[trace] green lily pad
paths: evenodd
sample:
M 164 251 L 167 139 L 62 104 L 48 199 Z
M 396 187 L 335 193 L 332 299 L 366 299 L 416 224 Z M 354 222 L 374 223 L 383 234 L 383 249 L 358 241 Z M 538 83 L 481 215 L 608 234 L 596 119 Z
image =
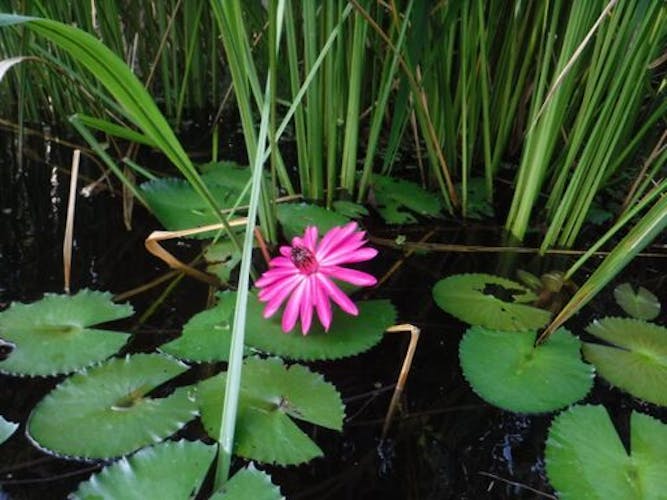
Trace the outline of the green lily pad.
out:
M 204 250 L 204 257 L 207 262 L 207 272 L 216 275 L 224 283 L 229 282 L 231 274 L 236 267 L 240 264 L 241 258 L 241 253 L 230 239 L 226 239 L 210 245 Z
M 249 358 L 244 361 L 235 436 L 235 453 L 243 457 L 261 462 L 288 465 L 303 463 L 322 454 L 319 448 L 291 419 L 297 419 L 335 430 L 342 430 L 344 407 L 339 394 L 333 385 L 326 382 L 321 375 L 312 372 L 300 365 L 285 366 L 279 358 L 262 359 L 258 358 Z M 219 431 L 225 390 L 226 372 L 199 383 L 198 395 L 202 421 L 207 432 L 216 439 Z
M 487 191 L 487 180 L 483 177 L 476 177 L 468 179 L 466 187 L 466 218 L 478 220 L 493 217 L 494 213 L 493 205 L 489 201 L 489 197 Z M 457 183 L 455 187 L 458 194 L 462 199 L 462 183 Z
M 208 204 L 194 189 L 189 183 L 182 179 L 174 178 L 163 178 L 142 183 L 140 187 L 152 211 L 165 228 L 172 231 L 202 226 L 219 222 L 218 218 L 211 210 Z M 200 177 L 221 208 L 228 208 L 233 206 L 241 195 L 246 184 L 250 178 L 249 170 L 232 163 L 222 163 L 208 166 L 205 173 Z M 216 233 L 213 231 L 191 236 L 200 239 L 213 237 Z M 240 203 L 246 203 L 247 193 Z
M 358 302 L 359 316 L 350 316 L 339 310 L 335 311 L 329 332 L 325 332 L 321 325 L 315 321 L 308 335 L 304 336 L 300 332 L 283 333 L 280 323 L 280 314 L 266 320 L 262 315 L 263 305 L 253 292 L 248 299 L 245 344 L 249 350 L 255 350 L 297 360 L 317 360 L 336 359 L 361 353 L 379 343 L 385 330 L 396 322 L 396 311 L 388 300 L 378 300 L 362 301 Z M 216 361 L 226 361 L 228 357 L 236 296 L 235 292 L 223 292 L 218 303 L 214 308 L 194 315 L 184 327 L 182 336 L 162 346 L 161 350 L 182 359 L 201 362 Z
M 536 332 L 512 332 L 492 330 L 474 326 L 468 329 L 460 344 L 459 351 L 460 361 L 464 376 L 474 390 L 481 398 L 498 407 L 519 413 L 535 413 L 548 412 L 571 404 L 583 398 L 592 387 L 594 372 L 591 366 L 584 363 L 580 356 L 580 341 L 564 328 L 559 329 L 543 344 L 534 347 Z
M 560 498 L 617 500 L 636 499 L 663 499 L 667 488 L 667 426 L 652 417 L 633 411 L 630 422 L 630 436 L 631 454 L 627 453 L 607 413 L 602 406 L 574 406 L 557 416 L 551 426 L 545 452 L 547 473 L 551 483 L 558 492 Z
M 0 415 L 0 444 L 6 441 L 16 430 L 19 426 L 19 424 L 8 421 Z
M 129 458 L 123 457 L 116 462 L 103 468 L 99 473 L 95 474 L 88 480 L 80 484 L 77 490 L 67 498 L 78 500 L 114 499 L 131 500 L 139 500 L 157 498 L 164 500 L 177 500 L 193 498 L 201 486 L 216 452 L 216 447 L 199 442 L 182 441 L 174 442 L 168 441 L 139 451 Z
M 496 276 L 485 274 L 458 274 L 443 279 L 437 282 L 433 290 L 433 296 L 437 305 L 446 312 L 467 323 L 493 329 L 512 331 L 521 331 L 541 328 L 546 325 L 551 316 L 549 312 L 526 304 L 533 301 L 537 298 L 534 293 L 527 288 L 511 280 Z
M 333 207 L 335 211 L 342 215 L 351 219 L 357 219 L 363 216 L 367 216 L 369 213 L 367 209 L 364 206 L 350 201 L 339 200 L 332 203 Z
M 235 305 L 234 300 L 221 301 L 214 307 L 196 314 L 184 325 L 182 335 L 174 340 L 160 346 L 161 351 L 184 360 L 200 362 L 227 361 L 229 355 L 233 317 L 233 312 Z
M 667 328 L 640 320 L 625 318 L 605 318 L 594 322 L 587 327 L 586 332 L 612 344 L 611 346 L 589 343 L 584 343 L 583 352 L 587 360 L 594 364 L 599 374 L 612 384 L 637 397 L 656 404 L 667 406 Z
M 222 490 L 213 494 L 208 500 L 280 500 L 285 498 L 280 492 L 279 488 L 271 482 L 271 477 L 264 472 L 256 469 L 251 462 L 247 467 L 239 471 L 223 486 Z
M 302 236 L 307 226 L 317 226 L 321 235 L 325 233 L 334 227 L 343 225 L 349 222 L 349 218 L 337 212 L 331 211 L 315 205 L 304 203 L 286 203 L 277 205 L 277 217 L 282 227 L 285 237 L 290 240 L 295 236 Z
M 388 224 L 402 224 L 418 222 L 410 211 L 423 215 L 434 217 L 438 216 L 442 207 L 439 195 L 428 192 L 415 183 L 387 176 L 374 174 L 372 181 L 372 190 L 374 197 L 374 205 L 381 216 Z
M 192 387 L 183 387 L 162 398 L 152 398 L 145 395 L 160 385 L 187 370 L 187 366 L 173 359 L 154 354 L 137 354 L 123 358 L 115 358 L 81 373 L 73 375 L 60 384 L 35 407 L 28 420 L 28 434 L 39 447 L 61 455 L 90 458 L 110 458 L 126 454 L 164 439 L 180 429 L 198 413 Z
M 128 304 L 114 304 L 110 293 L 87 290 L 81 290 L 75 296 L 47 294 L 39 301 L 29 304 L 13 303 L 10 308 L 0 314 L 0 337 L 11 343 L 13 347 L 10 355 L 0 363 L 0 372 L 22 376 L 46 376 L 72 372 L 108 358 L 119 350 L 127 341 L 129 334 L 91 328 L 91 326 L 127 317 L 133 314 L 133 308 Z
M 655 319 L 660 313 L 661 305 L 656 296 L 645 288 L 640 286 L 636 292 L 629 283 L 625 283 L 618 286 L 614 289 L 614 296 L 616 301 L 623 310 L 629 315 L 636 319 L 649 320 Z

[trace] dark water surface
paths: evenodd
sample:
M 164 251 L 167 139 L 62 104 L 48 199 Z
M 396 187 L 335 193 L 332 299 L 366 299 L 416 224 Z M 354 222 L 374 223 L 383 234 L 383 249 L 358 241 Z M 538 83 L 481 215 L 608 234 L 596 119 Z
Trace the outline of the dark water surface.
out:
M 295 468 L 266 468 L 288 498 L 317 499 L 468 499 L 543 498 L 553 495 L 544 472 L 543 447 L 552 414 L 540 416 L 517 415 L 494 408 L 477 397 L 463 379 L 458 361 L 458 343 L 466 326 L 436 308 L 430 295 L 434 282 L 447 275 L 465 272 L 497 272 L 499 259 L 490 254 L 436 253 L 411 256 L 379 289 L 366 292 L 367 297 L 390 298 L 398 309 L 399 321 L 413 323 L 423 330 L 405 393 L 404 404 L 385 443 L 378 442 L 383 421 L 409 336 L 389 333 L 380 344 L 367 353 L 345 360 L 311 365 L 339 388 L 347 405 L 344 434 L 304 425 L 326 456 Z M 29 140 L 22 166 L 16 165 L 16 151 L 10 138 L 4 137 L 0 154 L 0 310 L 13 301 L 34 301 L 45 292 L 62 292 L 62 239 L 65 221 L 70 151 Z M 123 224 L 121 195 L 103 180 L 88 198 L 78 196 L 73 265 L 73 290 L 92 288 L 120 294 L 165 273 L 167 267 L 144 251 L 143 240 L 159 224 L 140 207 L 136 207 L 130 231 Z M 0 449 L 0 498 L 23 499 L 63 498 L 101 464 L 58 459 L 39 451 L 26 439 L 24 424 L 33 406 L 63 378 L 21 379 L 0 375 L 0 414 L 23 425 Z M 186 277 L 143 325 L 136 322 L 164 290 L 166 284 L 130 299 L 137 314 L 117 327 L 137 334 L 133 345 L 145 350 L 177 335 L 184 322 L 207 305 L 208 288 Z M 453 221 L 428 222 L 412 227 L 388 228 L 372 217 L 365 224 L 373 236 L 393 238 L 402 233 L 414 242 L 433 229 L 432 242 L 497 245 L 500 231 L 494 226 L 471 225 L 465 228 Z M 587 402 L 606 404 L 621 432 L 627 429 L 627 420 L 633 408 L 667 418 L 663 411 L 616 392 L 599 379 Z M 664 298 L 666 289 L 664 264 L 658 259 L 636 262 L 624 277 L 641 282 Z M 620 313 L 608 290 L 568 326 L 578 334 L 591 317 Z M 396 250 L 382 249 L 380 258 L 371 264 L 371 272 L 381 277 L 403 255 Z M 516 265 L 539 274 L 558 265 L 557 260 L 541 261 L 528 255 L 516 258 Z M 83 161 L 79 188 L 100 177 L 100 169 L 90 161 Z M 195 256 L 198 243 L 172 245 L 181 256 Z M 199 425 L 193 422 L 179 435 L 191 439 L 202 437 Z

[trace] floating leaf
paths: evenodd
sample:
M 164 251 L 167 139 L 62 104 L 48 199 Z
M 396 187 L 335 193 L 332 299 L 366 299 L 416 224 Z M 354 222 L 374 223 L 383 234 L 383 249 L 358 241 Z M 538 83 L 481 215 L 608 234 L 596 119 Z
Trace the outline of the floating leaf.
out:
M 319 323 L 314 323 L 308 335 L 304 336 L 298 332 L 284 333 L 280 325 L 280 314 L 266 320 L 262 315 L 263 305 L 254 293 L 248 299 L 245 344 L 248 348 L 297 360 L 314 360 L 335 359 L 358 354 L 371 348 L 381 340 L 384 331 L 396 321 L 395 309 L 388 300 L 361 301 L 357 304 L 359 311 L 359 316 L 351 316 L 335 309 L 330 331 L 326 333 Z M 193 316 L 184 327 L 182 336 L 164 345 L 160 349 L 179 358 L 195 361 L 226 361 L 228 357 L 236 294 L 232 292 L 221 293 L 219 303 L 213 308 Z
M 198 362 L 227 361 L 229 355 L 231 336 L 232 317 L 235 304 L 235 299 L 220 301 L 215 307 L 196 314 L 184 325 L 182 335 L 174 340 L 160 346 L 160 350 L 164 352 L 182 359 Z M 246 346 L 248 341 L 246 337 Z
M 200 442 L 178 441 L 180 442 L 165 442 L 139 451 L 128 458 L 123 457 L 116 462 L 103 468 L 99 473 L 95 474 L 88 480 L 80 484 L 78 490 L 68 497 L 75 500 L 118 499 L 128 500 L 159 499 L 165 500 L 172 499 L 176 500 L 194 498 L 195 494 L 199 490 L 216 452 L 216 448 Z
M 127 341 L 129 334 L 91 328 L 91 326 L 127 317 L 134 313 L 132 307 L 127 304 L 116 304 L 112 302 L 111 294 L 88 290 L 83 290 L 72 296 L 47 294 L 42 300 L 29 304 L 15 303 L 8 309 L 0 314 L 0 337 L 11 343 L 13 348 L 8 358 L 0 362 L 0 371 L 15 375 L 46 376 L 75 371 L 107 358 L 117 352 Z
M 232 271 L 237 267 L 241 260 L 241 253 L 230 239 L 226 239 L 210 245 L 204 250 L 204 257 L 207 262 L 207 272 L 216 275 L 223 282 L 229 282 Z
M 213 494 L 208 500 L 280 500 L 285 498 L 280 492 L 279 488 L 271 482 L 271 477 L 264 472 L 257 470 L 252 463 L 245 468 L 239 471 L 223 486 L 222 490 Z
M 279 358 L 266 359 L 248 358 L 244 363 L 239 400 L 235 437 L 235 453 L 243 457 L 266 463 L 286 465 L 303 463 L 322 454 L 318 446 L 298 428 L 291 418 L 297 419 L 337 430 L 342 428 L 344 409 L 340 396 L 334 386 L 326 382 L 321 376 L 300 365 L 285 366 Z M 203 424 L 210 436 L 216 438 L 220 427 L 220 421 L 225 389 L 226 374 L 222 373 L 200 383 L 198 394 Z
M 545 343 L 535 346 L 536 332 L 512 332 L 491 330 L 480 327 L 470 327 L 460 343 L 459 354 L 463 374 L 473 389 L 481 398 L 498 407 L 516 412 L 535 413 L 552 411 L 578 401 L 588 393 L 593 383 L 593 368 L 581 361 L 580 353 L 580 341 L 564 328 L 557 330 Z
M 583 349 L 586 359 L 594 364 L 599 374 L 612 384 L 630 393 L 635 396 L 656 404 L 667 406 L 667 328 L 639 320 L 624 318 L 605 318 L 594 322 L 587 327 L 587 332 L 614 345 L 610 346 L 590 343 L 585 343 Z
M 4 442 L 15 432 L 19 425 L 19 424 L 8 421 L 1 416 L 0 417 L 0 445 Z
M 487 190 L 487 180 L 483 177 L 474 177 L 467 180 L 466 189 L 466 199 L 465 216 L 470 219 L 480 220 L 486 218 L 493 217 L 494 213 L 493 205 L 489 202 L 489 198 Z M 463 187 L 461 183 L 457 183 L 455 187 L 458 194 L 463 199 L 462 193 Z
M 441 201 L 438 195 L 426 191 L 415 183 L 391 177 L 373 174 L 372 187 L 374 198 L 374 203 L 381 217 L 389 224 L 398 224 L 413 223 L 418 221 L 410 211 L 423 215 L 434 217 L 438 215 L 441 209 Z
M 636 412 L 631 413 L 630 434 L 631 454 L 628 455 L 607 413 L 602 406 L 574 406 L 558 415 L 551 425 L 545 451 L 546 468 L 550 482 L 558 492 L 560 498 L 620 500 L 633 499 L 663 499 L 667 488 L 667 426 L 652 417 Z
M 527 288 L 511 280 L 496 276 L 485 274 L 460 274 L 447 277 L 437 282 L 433 290 L 433 295 L 437 305 L 450 314 L 467 323 L 493 329 L 512 331 L 518 331 L 542 328 L 550 320 L 550 312 L 524 304 L 533 301 L 538 297 Z
M 28 420 L 28 434 L 41 447 L 62 455 L 90 458 L 109 458 L 126 454 L 167 437 L 180 429 L 198 413 L 191 386 L 179 388 L 164 398 L 145 397 L 147 393 L 186 370 L 187 366 L 173 359 L 154 354 L 137 354 L 130 357 L 112 359 L 103 364 L 69 377 L 38 403 Z
M 636 293 L 629 283 L 624 283 L 614 288 L 614 296 L 616 301 L 625 312 L 634 318 L 645 320 L 654 320 L 660 313 L 661 305 L 656 296 L 645 288 L 640 286 Z
M 282 227 L 285 237 L 290 240 L 295 236 L 302 236 L 307 226 L 316 226 L 322 235 L 334 227 L 346 224 L 349 220 L 349 218 L 339 213 L 315 205 L 304 203 L 286 203 L 277 205 L 277 217 Z
M 172 178 L 163 178 L 146 182 L 140 185 L 140 189 L 143 193 L 151 209 L 164 227 L 173 231 L 218 223 L 219 219 L 212 213 L 209 205 L 195 190 L 191 184 L 182 179 Z M 220 207 L 232 207 L 239 199 L 246 184 L 249 180 L 249 170 L 238 166 L 232 163 L 222 163 L 208 169 L 207 173 L 200 177 Z M 199 239 L 215 236 L 213 231 L 192 236 Z M 247 199 L 247 195 L 241 202 Z
M 334 210 L 342 215 L 351 219 L 357 219 L 361 217 L 369 214 L 368 210 L 362 205 L 353 202 L 347 201 L 339 200 L 333 202 L 333 206 Z

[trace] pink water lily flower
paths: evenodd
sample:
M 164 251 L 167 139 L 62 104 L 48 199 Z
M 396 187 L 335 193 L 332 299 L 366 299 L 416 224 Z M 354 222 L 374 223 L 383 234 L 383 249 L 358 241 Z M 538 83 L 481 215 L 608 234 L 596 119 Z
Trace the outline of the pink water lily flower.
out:
M 375 249 L 365 246 L 365 231 L 359 231 L 356 223 L 352 222 L 343 226 L 336 227 L 327 232 L 318 244 L 318 229 L 313 226 L 307 227 L 303 237 L 294 237 L 291 246 L 281 246 L 280 255 L 269 262 L 269 269 L 256 281 L 256 286 L 260 288 L 259 299 L 267 303 L 263 313 L 265 318 L 272 316 L 289 296 L 282 319 L 282 329 L 286 332 L 291 331 L 300 317 L 302 333 L 307 334 L 311 326 L 314 308 L 325 331 L 330 328 L 332 317 L 330 298 L 345 312 L 352 315 L 358 315 L 358 308 L 331 279 L 339 280 L 359 286 L 372 286 L 378 281 L 370 274 L 341 266 L 345 264 L 366 261 L 373 258 L 377 253 Z

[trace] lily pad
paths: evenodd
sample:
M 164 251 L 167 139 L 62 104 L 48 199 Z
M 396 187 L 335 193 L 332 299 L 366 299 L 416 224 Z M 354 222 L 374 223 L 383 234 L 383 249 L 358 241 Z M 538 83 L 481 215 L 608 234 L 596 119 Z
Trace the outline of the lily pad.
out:
M 115 463 L 107 466 L 88 480 L 80 484 L 78 489 L 67 498 L 78 500 L 114 499 L 137 500 L 156 498 L 163 500 L 177 500 L 193 498 L 201 486 L 216 452 L 216 447 L 197 442 L 181 441 L 177 442 L 166 442 L 141 450 L 128 458 L 123 457 Z
M 368 210 L 364 206 L 350 201 L 339 200 L 332 203 L 334 210 L 342 215 L 351 219 L 357 219 L 361 217 L 369 214 Z
M 317 226 L 321 235 L 325 233 L 334 227 L 346 224 L 350 219 L 340 213 L 328 210 L 322 207 L 305 203 L 286 203 L 277 205 L 277 217 L 282 227 L 285 237 L 290 240 L 295 236 L 302 236 L 307 226 Z
M 249 350 L 255 350 L 297 360 L 315 360 L 336 359 L 361 353 L 379 343 L 385 330 L 395 323 L 396 317 L 395 309 L 388 300 L 360 301 L 357 305 L 359 309 L 359 316 L 350 316 L 339 310 L 335 310 L 330 330 L 326 333 L 319 323 L 313 325 L 308 335 L 304 336 L 297 332 L 284 333 L 281 328 L 279 314 L 266 320 L 262 315 L 263 305 L 253 292 L 248 299 L 245 344 Z M 162 346 L 161 350 L 183 359 L 202 362 L 207 361 L 226 361 L 228 357 L 236 295 L 233 291 L 220 294 L 220 300 L 214 308 L 197 314 L 185 325 L 182 336 Z
M 72 372 L 108 358 L 119 350 L 127 341 L 130 334 L 92 328 L 91 326 L 127 317 L 133 314 L 133 308 L 128 304 L 114 304 L 110 293 L 87 290 L 83 290 L 72 296 L 48 294 L 39 301 L 29 304 L 14 303 L 11 307 L 0 314 L 0 337 L 11 343 L 13 348 L 9 356 L 0 363 L 0 372 L 23 376 L 46 376 Z
M 198 413 L 192 387 L 181 387 L 162 399 L 145 396 L 160 385 L 187 370 L 187 366 L 173 359 L 154 354 L 137 354 L 130 357 L 112 359 L 85 372 L 73 375 L 60 384 L 35 407 L 28 420 L 28 434 L 39 447 L 61 455 L 90 458 L 111 458 L 126 454 L 164 439 L 180 429 Z
M 584 363 L 580 356 L 580 341 L 564 328 L 559 329 L 542 344 L 535 347 L 536 331 L 512 332 L 492 330 L 479 327 L 470 327 L 462 339 L 459 349 L 460 361 L 464 376 L 474 390 L 481 398 L 498 407 L 519 413 L 535 413 L 548 412 L 571 404 L 583 398 L 592 388 L 594 372 L 591 366 Z
M 587 360 L 594 364 L 599 374 L 612 384 L 637 397 L 656 404 L 667 406 L 667 328 L 640 320 L 625 318 L 605 318 L 594 322 L 587 327 L 586 332 L 614 345 L 610 346 L 590 343 L 584 343 L 583 351 Z
M 228 361 L 231 338 L 231 331 L 235 304 L 234 300 L 221 301 L 214 307 L 196 314 L 184 325 L 182 335 L 174 340 L 160 346 L 160 351 L 185 360 L 199 362 Z
M 241 258 L 241 253 L 230 239 L 226 239 L 210 245 L 204 250 L 204 257 L 207 262 L 207 272 L 216 275 L 224 283 L 229 282 L 232 271 L 240 264 Z
M 271 477 L 264 472 L 256 469 L 251 462 L 247 467 L 239 471 L 223 486 L 222 490 L 213 494 L 208 500 L 280 500 L 285 498 L 280 492 L 279 488 L 271 482 Z
M 614 289 L 614 296 L 616 301 L 623 310 L 629 315 L 636 319 L 649 320 L 655 319 L 660 313 L 661 305 L 656 296 L 645 288 L 640 286 L 636 292 L 629 283 L 625 283 L 618 286 Z
M 492 329 L 511 331 L 521 331 L 541 328 L 546 325 L 551 316 L 549 312 L 526 304 L 532 302 L 537 298 L 534 293 L 527 288 L 509 279 L 486 274 L 460 274 L 447 277 L 437 282 L 433 290 L 433 296 L 437 305 L 446 312 L 471 325 L 477 325 Z
M 18 423 L 14 423 L 6 420 L 4 417 L 0 416 L 0 445 L 4 442 L 15 432 L 19 425 Z
M 140 187 L 152 211 L 165 228 L 172 231 L 202 226 L 219 222 L 218 218 L 211 210 L 208 204 L 194 189 L 189 183 L 182 179 L 176 178 L 163 178 L 142 183 Z M 218 203 L 221 208 L 228 208 L 233 206 L 239 199 L 247 182 L 250 178 L 249 170 L 232 163 L 220 163 L 208 167 L 201 178 L 213 197 Z M 203 239 L 213 237 L 214 231 L 191 236 L 195 238 Z M 247 193 L 241 202 L 247 201 Z
M 663 499 L 667 488 L 667 426 L 652 417 L 636 412 L 632 413 L 630 423 L 630 436 L 631 454 L 627 453 L 604 407 L 587 405 L 574 407 L 557 415 L 551 426 L 545 452 L 547 473 L 551 483 L 558 492 L 561 498 L 620 500 L 633 499 Z
M 335 430 L 342 430 L 344 407 L 339 394 L 333 385 L 326 382 L 321 375 L 314 373 L 300 365 L 285 366 L 279 358 L 262 359 L 258 358 L 249 358 L 244 361 L 235 436 L 235 453 L 243 457 L 261 462 L 288 465 L 303 463 L 322 454 L 321 450 L 291 419 L 297 419 Z M 219 430 L 226 383 L 226 372 L 199 383 L 198 398 L 204 427 L 211 437 L 217 438 Z
M 374 205 L 381 216 L 388 224 L 399 224 L 414 223 L 418 221 L 411 212 L 433 217 L 438 216 L 442 207 L 439 195 L 428 192 L 415 183 L 387 176 L 374 174 L 372 182 L 372 191 L 374 198 Z

